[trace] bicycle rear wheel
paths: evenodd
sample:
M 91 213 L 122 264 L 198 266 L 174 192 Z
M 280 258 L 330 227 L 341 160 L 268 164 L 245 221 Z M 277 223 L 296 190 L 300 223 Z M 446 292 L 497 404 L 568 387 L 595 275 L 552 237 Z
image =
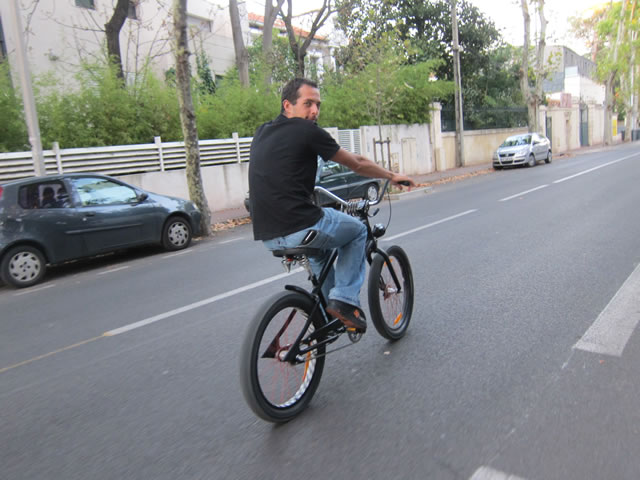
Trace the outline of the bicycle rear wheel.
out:
M 373 324 L 380 335 L 390 340 L 397 340 L 404 335 L 408 327 L 412 314 L 414 290 L 412 273 L 408 257 L 402 248 L 398 246 L 392 246 L 386 251 L 390 260 L 390 264 L 386 262 L 383 256 L 378 254 L 374 257 L 370 269 L 368 285 L 368 301 Z M 401 289 L 398 289 L 391 273 L 391 267 L 397 278 Z
M 299 293 L 284 291 L 271 298 L 259 311 L 249 325 L 241 351 L 240 374 L 243 394 L 249 406 L 257 416 L 269 422 L 282 423 L 290 420 L 303 411 L 311 400 L 320 381 L 323 370 L 325 347 L 321 346 L 299 356 L 295 364 L 285 362 L 284 358 L 302 330 L 314 305 L 311 299 Z M 312 332 L 323 324 L 320 315 L 315 315 L 300 344 L 300 348 L 307 348 L 316 344 L 318 340 L 304 341 Z

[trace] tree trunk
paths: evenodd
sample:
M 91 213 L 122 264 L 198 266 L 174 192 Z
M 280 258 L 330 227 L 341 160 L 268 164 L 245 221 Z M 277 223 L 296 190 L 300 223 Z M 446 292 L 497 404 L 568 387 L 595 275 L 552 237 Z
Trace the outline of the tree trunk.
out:
M 186 156 L 186 173 L 189 192 L 189 196 L 199 209 L 202 215 L 200 228 L 202 236 L 209 236 L 211 232 L 211 220 L 209 206 L 204 192 L 201 175 L 198 137 L 195 114 L 192 100 L 190 83 L 191 73 L 189 62 L 189 56 L 186 17 L 186 6 L 187 0 L 174 0 L 173 6 L 176 67 L 176 77 L 180 110 L 180 116 L 184 139 Z
M 529 84 L 528 74 L 529 66 L 530 25 L 530 17 L 528 7 L 527 0 L 521 0 L 521 4 L 524 22 L 524 40 L 522 56 L 522 63 L 520 75 L 522 94 L 527 106 L 528 118 L 528 128 L 529 132 L 533 132 L 534 126 L 536 124 L 535 99 L 531 91 Z
M 249 87 L 249 57 L 248 52 L 244 43 L 237 0 L 229 0 L 229 7 L 236 62 L 239 73 L 239 77 L 241 84 L 245 87 Z
M 265 77 L 265 84 L 270 84 L 272 80 L 271 75 L 271 69 L 273 65 L 273 58 L 272 54 L 273 42 L 273 26 L 277 17 L 278 13 L 284 2 L 284 0 L 277 0 L 277 6 L 273 5 L 272 0 L 267 0 L 265 4 L 265 10 L 263 28 L 263 47 L 262 45 L 263 56 L 267 67 L 264 73 Z
M 115 66 L 117 78 L 124 79 L 124 74 L 122 65 L 121 52 L 119 38 L 120 32 L 128 15 L 130 0 L 117 0 L 117 2 L 112 17 L 105 25 L 105 31 L 109 61 Z
M 625 25 L 624 13 L 627 9 L 627 0 L 624 0 L 621 11 L 620 17 L 618 20 L 618 26 L 616 40 L 614 46 L 612 63 L 614 66 L 605 81 L 605 108 L 604 131 L 604 145 L 610 145 L 613 143 L 612 120 L 614 111 L 615 83 L 618 72 L 617 64 L 618 58 L 618 47 L 624 34 L 624 23 Z
M 546 30 L 547 22 L 544 13 L 544 0 L 538 0 L 538 11 L 540 22 L 540 35 L 537 46 L 536 66 L 535 79 L 536 77 L 535 94 L 535 114 L 534 131 L 538 133 L 542 133 L 542 125 L 540 125 L 540 121 L 539 108 L 544 99 L 543 94 L 543 80 L 545 76 L 545 62 Z
M 307 37 L 303 39 L 296 36 L 292 23 L 292 0 L 287 0 L 288 6 L 288 12 L 286 16 L 280 8 L 280 14 L 285 24 L 287 32 L 289 43 L 297 64 L 297 76 L 303 77 L 305 69 L 304 60 L 309 46 L 318 31 L 326 21 L 333 11 L 331 7 L 331 0 L 323 0 L 322 7 L 318 10 L 309 33 Z

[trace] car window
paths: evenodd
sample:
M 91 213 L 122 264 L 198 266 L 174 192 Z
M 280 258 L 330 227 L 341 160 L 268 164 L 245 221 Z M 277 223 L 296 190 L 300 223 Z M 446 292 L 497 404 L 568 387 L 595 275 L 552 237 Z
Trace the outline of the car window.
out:
M 40 209 L 65 208 L 70 206 L 65 186 L 60 181 L 35 183 L 25 185 L 20 187 L 18 193 L 18 202 L 21 207 L 27 209 Z
M 89 177 L 85 178 L 74 178 L 70 180 L 78 194 L 82 206 L 92 206 L 131 203 L 137 200 L 137 194 L 134 189 L 106 179 L 94 177 Z
M 341 164 L 331 161 L 322 163 L 321 170 L 320 174 L 321 178 L 327 177 L 327 176 L 344 172 L 344 168 Z
M 524 135 L 522 136 L 510 137 L 506 139 L 502 145 L 503 146 L 507 147 L 514 146 L 518 146 L 529 145 L 531 142 L 531 135 Z

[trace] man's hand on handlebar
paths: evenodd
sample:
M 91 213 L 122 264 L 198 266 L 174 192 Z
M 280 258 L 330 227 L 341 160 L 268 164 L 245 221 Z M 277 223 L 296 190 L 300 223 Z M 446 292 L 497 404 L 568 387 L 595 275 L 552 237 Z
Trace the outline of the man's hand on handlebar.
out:
M 394 173 L 390 180 L 394 185 L 410 187 L 415 187 L 416 185 L 414 181 L 409 177 L 401 174 L 396 174 Z

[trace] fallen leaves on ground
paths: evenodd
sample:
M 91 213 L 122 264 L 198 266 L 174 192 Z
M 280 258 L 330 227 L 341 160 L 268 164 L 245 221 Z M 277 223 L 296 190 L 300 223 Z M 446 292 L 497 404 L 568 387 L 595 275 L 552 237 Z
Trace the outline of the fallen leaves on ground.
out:
M 214 223 L 212 226 L 212 231 L 216 232 L 219 231 L 223 231 L 231 229 L 237 226 L 251 223 L 251 218 L 248 216 L 245 217 L 237 218 L 218 223 Z
M 491 167 L 487 169 L 479 170 L 462 174 L 445 177 L 431 181 L 424 182 L 419 184 L 418 187 L 422 187 L 449 183 L 460 180 L 477 176 L 488 174 L 494 171 Z

